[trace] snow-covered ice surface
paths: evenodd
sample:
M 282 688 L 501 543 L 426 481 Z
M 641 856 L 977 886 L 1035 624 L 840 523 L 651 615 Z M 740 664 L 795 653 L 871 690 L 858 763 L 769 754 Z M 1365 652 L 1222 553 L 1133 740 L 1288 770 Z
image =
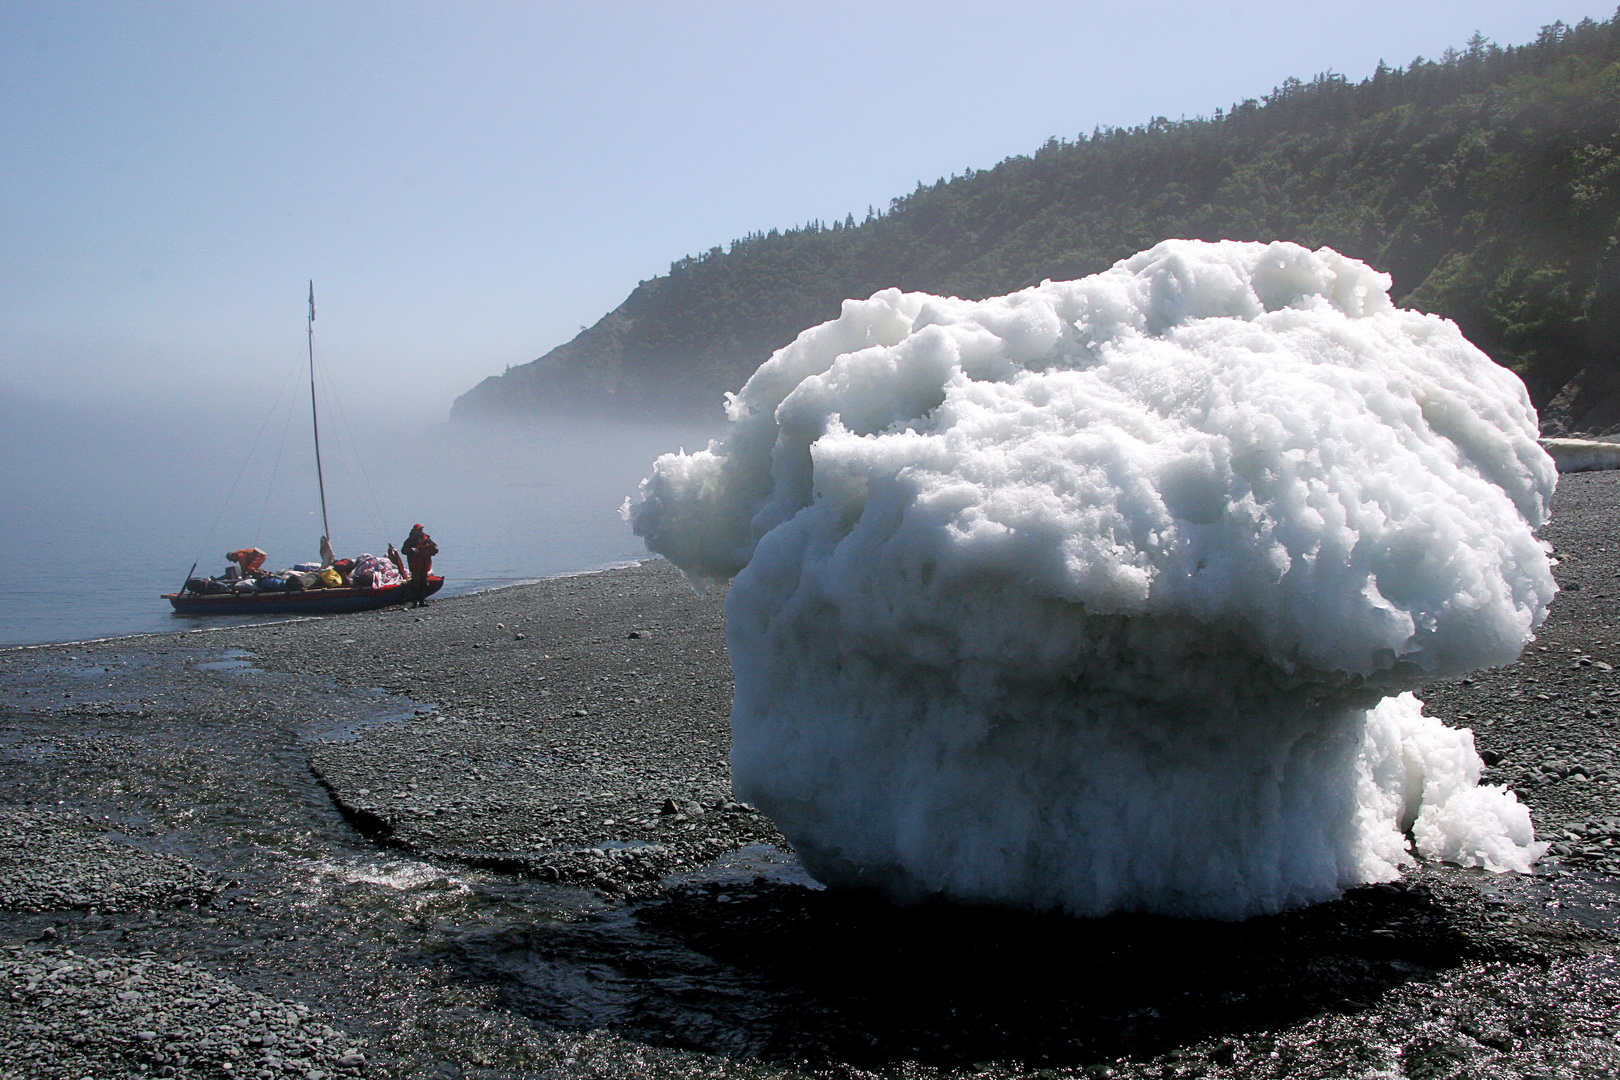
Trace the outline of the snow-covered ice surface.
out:
M 1560 472 L 1596 471 L 1620 468 L 1620 443 L 1602 440 L 1565 438 L 1542 439 L 1541 445 L 1554 459 Z
M 818 879 L 910 900 L 934 897 L 1094 915 L 1124 909 L 1233 919 L 1327 899 L 1352 885 L 1393 878 L 1415 854 L 1499 870 L 1525 870 L 1540 852 L 1526 810 L 1509 791 L 1483 786 L 1471 735 L 1426 716 L 1407 692 L 1430 680 L 1514 660 L 1544 616 L 1555 589 L 1538 527 L 1557 480 L 1522 383 L 1465 340 L 1452 322 L 1393 307 L 1388 277 L 1335 252 L 1284 244 L 1165 242 L 1100 274 L 978 302 L 883 290 L 774 354 L 730 403 L 731 429 L 702 452 L 662 456 L 627 510 L 639 534 L 699 584 L 731 578 L 727 634 L 735 675 L 733 786 L 771 816 Z

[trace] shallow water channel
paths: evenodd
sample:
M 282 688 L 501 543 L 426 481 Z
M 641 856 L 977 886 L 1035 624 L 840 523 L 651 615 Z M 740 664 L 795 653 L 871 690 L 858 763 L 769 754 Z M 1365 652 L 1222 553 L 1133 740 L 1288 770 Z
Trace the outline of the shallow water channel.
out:
M 7 942 L 52 938 L 84 952 L 150 950 L 171 960 L 196 960 L 247 988 L 303 1001 L 374 1042 L 374 1072 L 390 1075 L 598 1074 L 630 1067 L 641 1048 L 596 1033 L 626 1010 L 582 988 L 613 983 L 584 964 L 516 961 L 506 943 L 590 925 L 615 938 L 615 908 L 585 890 L 549 886 L 529 878 L 428 861 L 371 843 L 346 821 L 308 767 L 308 742 L 348 738 L 425 706 L 381 693 L 354 692 L 256 669 L 241 650 L 98 648 L 9 652 L 0 694 L 0 771 L 8 803 L 91 817 L 113 837 L 140 849 L 178 856 L 214 875 L 224 885 L 212 904 L 200 910 L 108 911 L 96 908 L 3 915 Z M 789 856 L 763 849 L 733 856 L 702 875 L 699 884 L 801 878 Z M 494 962 L 536 986 L 539 1026 L 509 1005 L 503 982 L 476 973 Z

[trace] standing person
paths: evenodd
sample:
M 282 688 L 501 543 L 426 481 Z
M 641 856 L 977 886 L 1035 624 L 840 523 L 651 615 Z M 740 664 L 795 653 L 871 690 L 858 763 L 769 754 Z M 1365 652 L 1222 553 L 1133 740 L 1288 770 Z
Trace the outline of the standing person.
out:
M 411 575 L 410 585 L 414 590 L 413 595 L 416 607 L 427 606 L 428 578 L 432 563 L 432 557 L 438 553 L 439 549 L 420 523 L 414 525 L 402 547 Z

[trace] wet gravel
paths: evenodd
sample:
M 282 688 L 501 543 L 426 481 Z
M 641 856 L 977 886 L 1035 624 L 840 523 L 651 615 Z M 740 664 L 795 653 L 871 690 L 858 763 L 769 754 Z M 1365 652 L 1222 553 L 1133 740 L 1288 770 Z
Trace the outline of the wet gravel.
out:
M 71 949 L 14 945 L 0 952 L 12 993 L 6 1010 L 10 1037 L 0 1045 L 0 1075 L 73 1078 L 132 1074 L 162 1077 L 252 1075 L 260 1074 L 333 1077 L 360 1076 L 366 1061 L 364 1050 L 350 1036 L 326 1024 L 311 1021 L 308 1006 L 280 1002 L 241 988 L 190 963 L 171 964 L 148 952 L 100 957 L 80 955 Z
M 212 899 L 219 887 L 212 877 L 183 859 L 136 850 L 103 836 L 104 826 L 78 815 L 42 808 L 0 807 L 0 910 L 15 911 L 87 910 L 93 908 L 111 913 L 163 905 L 195 905 Z
M 370 681 L 423 704 L 404 721 L 372 729 L 354 741 L 328 741 L 311 747 L 312 768 L 356 827 L 378 841 L 418 854 L 591 887 L 610 899 L 650 895 L 666 874 L 695 869 L 726 852 L 752 844 L 787 845 L 769 821 L 732 797 L 728 780 L 730 672 L 723 639 L 722 592 L 698 598 L 666 564 L 660 562 L 601 575 L 589 575 L 485 594 L 471 611 L 432 604 L 425 614 L 402 610 L 348 625 L 339 653 L 330 653 L 324 623 L 285 627 L 253 647 L 258 664 L 319 673 L 341 681 Z
M 732 798 L 726 770 L 729 681 L 718 595 L 697 597 L 662 563 L 350 617 L 0 653 L 0 1076 L 509 1077 L 1499 1077 L 1620 1076 L 1620 772 L 1614 726 L 1620 703 L 1620 542 L 1612 541 L 1620 484 L 1613 472 L 1565 476 L 1548 529 L 1564 590 L 1535 646 L 1514 667 L 1428 688 L 1429 710 L 1475 730 L 1493 780 L 1519 789 L 1554 851 L 1532 878 L 1431 867 L 1312 909 L 1231 925 L 1126 916 L 1090 921 L 935 907 L 903 909 L 814 887 L 768 821 Z

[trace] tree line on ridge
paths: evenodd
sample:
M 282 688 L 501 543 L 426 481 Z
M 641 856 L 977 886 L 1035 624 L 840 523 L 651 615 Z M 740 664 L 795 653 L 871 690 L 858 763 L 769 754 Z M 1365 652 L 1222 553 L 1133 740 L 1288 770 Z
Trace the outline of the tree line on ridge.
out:
M 1449 317 L 1484 351 L 1522 376 L 1551 431 L 1620 429 L 1620 16 L 1603 22 L 1553 23 L 1528 44 L 1502 48 L 1477 35 L 1461 49 L 1377 71 L 1357 83 L 1333 73 L 1287 81 L 1268 95 L 1199 118 L 1103 129 L 919 187 L 865 216 L 749 235 L 671 264 L 668 274 L 640 283 L 618 308 L 549 354 L 486 380 L 456 402 L 456 416 L 529 413 L 559 408 L 623 415 L 717 415 L 721 397 L 803 329 L 836 316 L 841 301 L 893 286 L 975 299 L 1096 272 L 1165 238 L 1280 240 L 1333 248 L 1392 274 L 1396 303 Z

